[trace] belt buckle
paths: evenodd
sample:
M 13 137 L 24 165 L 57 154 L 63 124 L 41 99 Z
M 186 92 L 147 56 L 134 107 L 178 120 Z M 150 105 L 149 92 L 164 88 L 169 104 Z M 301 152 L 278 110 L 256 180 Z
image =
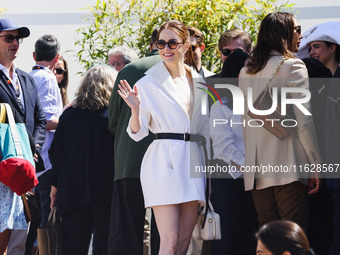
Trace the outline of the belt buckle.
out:
M 184 141 L 190 141 L 190 134 L 184 133 L 183 138 Z

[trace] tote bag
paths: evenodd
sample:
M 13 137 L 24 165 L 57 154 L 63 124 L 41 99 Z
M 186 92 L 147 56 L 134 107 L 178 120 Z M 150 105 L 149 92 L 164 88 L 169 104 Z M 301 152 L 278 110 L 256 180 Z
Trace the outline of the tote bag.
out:
M 214 240 L 220 240 L 221 238 L 221 227 L 220 218 L 219 214 L 215 212 L 212 205 L 210 199 L 206 204 L 203 210 L 203 214 L 199 214 L 193 233 L 193 237 L 196 239 L 207 240 L 205 241 Z
M 4 122 L 5 116 L 7 115 L 8 123 L 0 123 L 0 181 L 11 189 L 20 196 L 33 188 L 38 184 L 38 180 L 36 176 L 35 166 L 33 157 L 26 128 L 24 123 L 15 123 L 12 110 L 9 104 L 1 103 L 1 109 L 0 116 L 1 122 Z
M 48 221 L 46 225 L 38 228 L 37 231 L 37 235 L 39 255 L 62 255 L 63 253 L 62 237 L 61 234 L 60 220 L 57 216 L 57 207 L 53 207 L 49 215 Z

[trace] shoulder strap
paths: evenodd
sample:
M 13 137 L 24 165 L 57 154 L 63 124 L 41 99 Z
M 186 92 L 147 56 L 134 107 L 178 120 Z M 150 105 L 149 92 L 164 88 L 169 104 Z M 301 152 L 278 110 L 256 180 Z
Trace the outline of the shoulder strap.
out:
M 3 103 L 1 103 L 0 118 L 0 123 L 5 123 L 6 119 L 6 109 Z
M 275 77 L 283 63 L 284 63 L 285 59 L 283 58 L 282 60 L 278 65 L 272 75 L 266 86 L 266 87 L 270 87 L 269 86 L 273 79 Z
M 17 153 L 17 157 L 19 158 L 23 158 L 23 153 L 22 149 L 19 135 L 17 130 L 16 125 L 12 111 L 12 110 L 9 104 L 5 103 L 4 103 L 0 105 L 4 105 L 6 109 L 7 117 L 10 128 L 12 135 L 15 148 Z

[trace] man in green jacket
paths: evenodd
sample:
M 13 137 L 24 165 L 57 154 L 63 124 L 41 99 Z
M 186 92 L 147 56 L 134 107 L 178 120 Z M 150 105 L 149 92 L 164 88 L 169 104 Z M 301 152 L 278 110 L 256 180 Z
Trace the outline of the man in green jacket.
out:
M 115 137 L 114 146 L 115 175 L 114 179 L 113 196 L 111 211 L 108 254 L 126 254 L 143 255 L 143 241 L 145 213 L 144 200 L 140 180 L 140 170 L 142 159 L 147 148 L 154 138 L 152 134 L 137 143 L 130 138 L 126 131 L 131 114 L 130 108 L 117 93 L 118 87 L 120 80 L 127 80 L 131 87 L 140 79 L 144 76 L 146 71 L 161 60 L 159 56 L 156 45 L 158 30 L 154 30 L 152 34 L 152 39 L 150 44 L 151 52 L 148 56 L 135 61 L 125 66 L 119 73 L 114 86 L 110 100 L 108 111 L 109 115 L 109 129 Z

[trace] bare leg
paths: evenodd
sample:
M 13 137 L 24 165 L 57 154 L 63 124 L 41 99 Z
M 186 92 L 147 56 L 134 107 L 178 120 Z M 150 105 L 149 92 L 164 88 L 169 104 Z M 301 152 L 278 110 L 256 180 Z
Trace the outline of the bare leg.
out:
M 196 201 L 192 201 L 190 202 L 181 204 L 180 211 L 180 228 L 179 239 L 178 244 L 177 255 L 185 255 L 187 252 L 190 242 L 192 235 L 193 230 L 197 219 L 198 211 L 198 202 Z
M 0 255 L 4 254 L 7 248 L 11 233 L 11 230 L 7 229 L 1 233 L 0 234 Z
M 179 235 L 179 227 L 180 204 L 172 205 L 157 206 L 153 207 L 154 212 L 155 216 L 156 222 L 160 236 L 160 246 L 159 255 L 175 255 L 176 253 Z
M 196 200 L 191 202 L 186 203 L 171 205 L 157 206 L 153 207 L 154 212 L 156 221 L 160 236 L 160 248 L 159 255 L 185 255 L 189 245 L 192 233 L 197 217 L 198 204 Z

